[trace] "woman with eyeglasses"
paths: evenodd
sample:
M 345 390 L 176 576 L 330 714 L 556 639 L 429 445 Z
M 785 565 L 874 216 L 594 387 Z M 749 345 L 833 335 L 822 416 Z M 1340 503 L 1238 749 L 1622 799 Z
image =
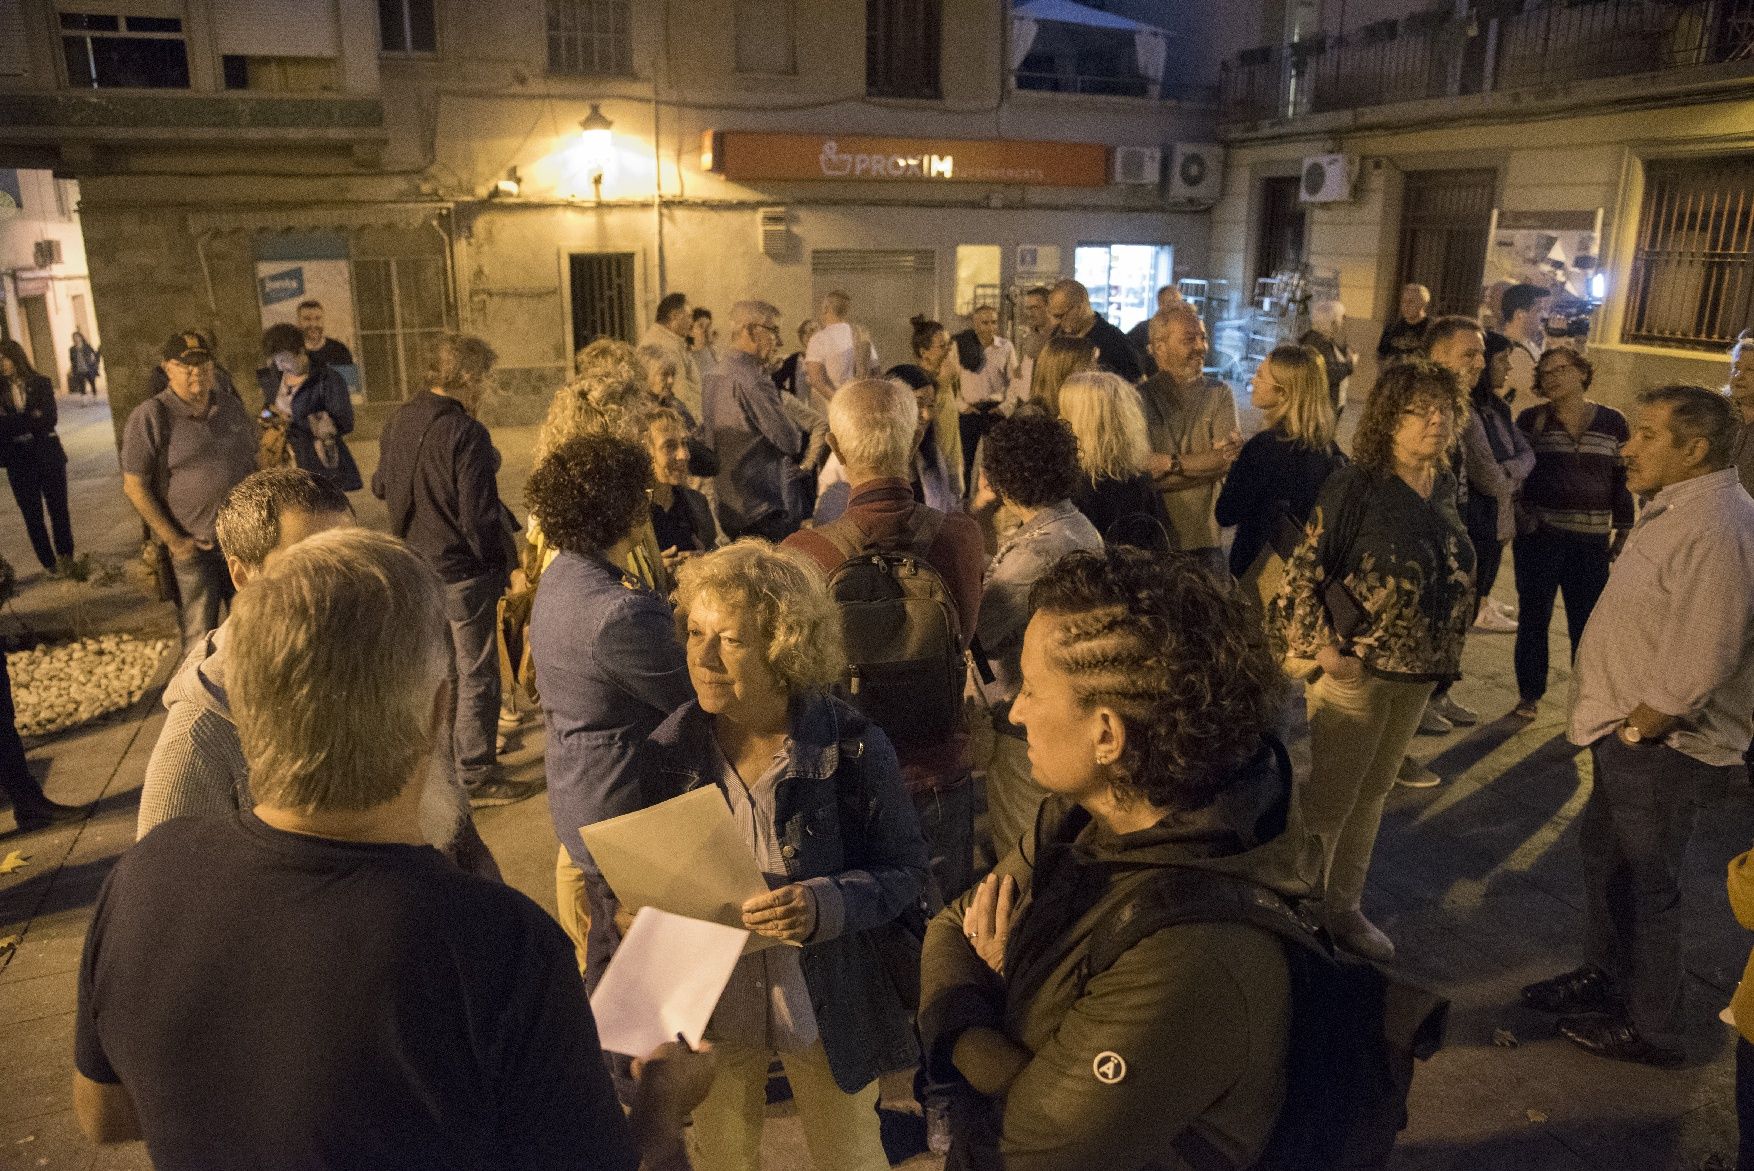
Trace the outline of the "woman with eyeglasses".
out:
M 1457 488 L 1447 457 L 1459 422 L 1466 414 L 1466 393 L 1454 373 L 1423 358 L 1397 362 L 1382 375 L 1365 404 L 1353 445 L 1353 464 L 1331 475 L 1322 489 L 1302 544 L 1288 562 L 1273 614 L 1294 660 L 1312 660 L 1319 673 L 1307 691 L 1312 767 L 1298 794 L 1309 829 L 1321 836 L 1327 857 L 1324 915 L 1337 944 L 1380 963 L 1393 957 L 1395 944 L 1361 911 L 1361 900 L 1385 802 L 1433 689 L 1458 677 L 1462 646 L 1473 615 L 1474 552 L 1456 506 Z
M 1563 593 L 1570 645 L 1574 656 L 1589 616 L 1607 581 L 1613 553 L 1635 520 L 1620 449 L 1631 433 L 1622 413 L 1587 397 L 1594 369 L 1586 357 L 1568 348 L 1547 349 L 1536 364 L 1534 392 L 1543 402 L 1522 412 L 1516 420 L 1534 452 L 1534 466 L 1522 488 L 1518 532 L 1511 547 L 1520 614 L 1513 657 L 1520 697 L 1513 716 L 1533 720 L 1548 683 L 1549 631 L 1555 598 Z

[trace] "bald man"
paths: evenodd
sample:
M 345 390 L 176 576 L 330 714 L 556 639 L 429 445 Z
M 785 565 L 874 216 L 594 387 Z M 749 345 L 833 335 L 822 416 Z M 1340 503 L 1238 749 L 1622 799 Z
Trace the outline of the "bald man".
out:
M 1138 383 L 1143 376 L 1142 362 L 1124 333 L 1094 312 L 1086 286 L 1075 280 L 1063 279 L 1053 286 L 1048 299 L 1048 314 L 1053 323 L 1055 334 L 1089 338 L 1097 348 L 1097 363 L 1100 369 L 1117 374 L 1131 383 Z

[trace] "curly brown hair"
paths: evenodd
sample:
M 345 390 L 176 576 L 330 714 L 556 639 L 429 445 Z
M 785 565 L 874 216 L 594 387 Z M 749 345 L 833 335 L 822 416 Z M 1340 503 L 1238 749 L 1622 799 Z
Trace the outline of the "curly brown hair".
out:
M 1053 504 L 1070 498 L 1081 475 L 1076 437 L 1066 422 L 1043 413 L 1027 410 L 1000 422 L 987 435 L 982 446 L 985 474 L 992 488 L 1009 502 L 1027 509 Z
M 526 500 L 547 541 L 562 550 L 580 555 L 603 552 L 624 538 L 632 530 L 648 500 L 646 490 L 652 477 L 651 457 L 645 447 L 620 437 L 599 433 L 575 436 L 558 447 L 541 461 L 526 484 Z
M 1450 413 L 1453 433 L 1458 434 L 1468 415 L 1469 391 L 1451 371 L 1424 358 L 1411 358 L 1393 365 L 1379 377 L 1369 396 L 1353 439 L 1352 458 L 1357 465 L 1373 471 L 1386 472 L 1393 470 L 1393 439 L 1404 412 L 1422 406 L 1440 406 Z
M 1286 680 L 1268 645 L 1263 625 L 1236 590 L 1226 587 L 1189 555 L 1156 555 L 1122 545 L 1096 552 L 1075 552 L 1059 560 L 1032 587 L 1032 610 L 1059 619 L 1048 649 L 1049 662 L 1069 676 L 1081 704 L 1108 706 L 1120 716 L 1127 736 L 1113 787 L 1122 804 L 1141 801 L 1158 808 L 1189 812 L 1207 807 L 1259 750 L 1285 697 Z

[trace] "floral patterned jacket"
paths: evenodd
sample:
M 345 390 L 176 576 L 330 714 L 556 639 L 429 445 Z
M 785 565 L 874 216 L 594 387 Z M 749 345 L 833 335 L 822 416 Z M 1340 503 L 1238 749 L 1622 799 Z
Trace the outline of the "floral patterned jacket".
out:
M 1364 625 L 1351 638 L 1348 648 L 1374 676 L 1401 681 L 1446 681 L 1458 677 L 1462 646 L 1474 613 L 1474 551 L 1457 510 L 1455 477 L 1441 469 L 1429 499 L 1424 499 L 1395 474 L 1378 472 L 1353 465 L 1337 472 L 1327 480 L 1306 528 L 1305 539 L 1289 562 L 1272 617 L 1292 657 L 1311 658 L 1323 647 L 1338 641 L 1323 596 L 1325 583 L 1337 577 L 1365 613 Z

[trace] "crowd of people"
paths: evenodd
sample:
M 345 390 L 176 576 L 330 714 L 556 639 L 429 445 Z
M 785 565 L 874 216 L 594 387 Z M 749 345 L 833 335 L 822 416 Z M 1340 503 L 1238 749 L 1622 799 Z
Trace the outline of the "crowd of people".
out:
M 478 414 L 497 358 L 479 338 L 439 338 L 416 391 L 385 424 L 371 489 L 389 508 L 388 536 L 355 526 L 346 385 L 291 326 L 264 336 L 260 419 L 217 386 L 207 338 L 180 332 L 164 348 L 165 387 L 127 420 L 124 489 L 168 554 L 187 649 L 142 794 L 138 840 L 105 884 L 79 973 L 75 1107 L 95 1139 L 143 1137 L 161 1166 L 575 1166 L 758 1169 L 770 1069 L 783 1069 L 815 1165 L 882 1169 L 878 1076 L 908 1069 L 958 1168 L 1253 1166 L 1306 1088 L 1287 1075 L 1309 1008 L 1286 945 L 1242 916 L 1194 915 L 1111 950 L 1112 929 L 1155 890 L 1241 888 L 1362 962 L 1391 961 L 1396 942 L 1367 915 L 1372 858 L 1390 791 L 1442 783 L 1410 754 L 1416 737 L 1479 719 L 1453 695 L 1467 639 L 1510 633 L 1522 720 L 1545 699 L 1551 608 L 1562 593 L 1574 663 L 1568 736 L 1591 754 L 1593 782 L 1581 819 L 1585 963 L 1521 991 L 1572 1043 L 1603 1057 L 1670 1066 L 1684 1059 L 1679 869 L 1697 807 L 1741 772 L 1754 721 L 1754 341 L 1737 345 L 1728 392 L 1677 384 L 1643 391 L 1631 418 L 1590 398 L 1591 360 L 1543 334 L 1541 289 L 1506 289 L 1494 320 L 1430 315 L 1426 290 L 1405 289 L 1366 392 L 1341 304 L 1315 305 L 1309 332 L 1263 358 L 1247 388 L 1259 429 L 1246 437 L 1232 388 L 1208 371 L 1207 323 L 1169 289 L 1132 337 L 1102 318 L 1078 281 L 1027 293 L 1013 339 L 985 305 L 959 331 L 916 317 L 908 354 L 886 368 L 848 292 L 829 292 L 788 357 L 776 307 L 742 299 L 716 319 L 679 292 L 665 297 L 638 347 L 602 338 L 583 348 L 541 425 L 521 523 L 498 493 L 499 452 Z M 739 958 L 700 1046 L 671 1042 L 639 1062 L 602 1054 L 588 1006 L 631 921 L 580 829 L 707 787 L 718 791 L 767 888 L 737 909 L 746 930 L 779 943 Z M 501 881 L 473 814 L 545 789 L 555 837 L 558 925 Z M 498 733 L 533 704 L 545 728 L 544 779 L 520 782 L 499 768 Z M 1738 1103 L 1754 1153 L 1754 1045 L 1740 1041 Z M 1730 865 L 1737 914 L 1754 905 L 1754 862 Z M 1516 610 L 1493 593 L 1506 544 L 1514 561 Z M 1294 772 L 1284 745 L 1308 727 L 1310 769 Z

